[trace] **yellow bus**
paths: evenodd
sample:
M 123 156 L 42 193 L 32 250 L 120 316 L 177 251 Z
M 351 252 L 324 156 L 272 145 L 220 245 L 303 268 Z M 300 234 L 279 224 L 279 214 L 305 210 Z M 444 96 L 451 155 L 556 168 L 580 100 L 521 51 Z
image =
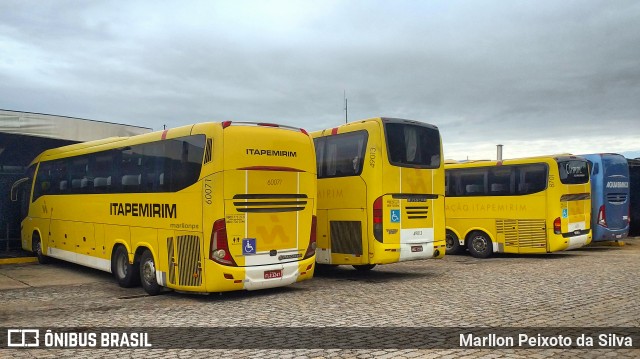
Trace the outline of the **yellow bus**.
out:
M 583 158 L 569 155 L 557 155 L 495 161 L 479 161 L 445 165 L 446 171 L 446 216 L 447 254 L 455 254 L 468 249 L 473 257 L 486 258 L 494 253 L 545 253 L 577 248 L 591 242 L 590 217 L 590 187 L 587 161 Z
M 312 133 L 316 150 L 318 181 L 317 263 L 331 265 L 351 265 L 360 270 L 371 270 L 375 265 L 427 258 L 442 258 L 445 252 L 444 205 L 444 168 L 442 162 L 442 147 L 438 127 L 420 122 L 388 118 L 375 118 L 349 123 L 341 126 Z
M 183 291 L 214 292 L 277 287 L 312 278 L 315 264 L 315 238 L 317 181 L 312 138 L 304 130 L 271 124 L 227 122 L 202 123 L 126 138 L 115 138 L 77 144 L 45 151 L 32 162 L 24 188 L 24 211 L 21 239 L 23 248 L 35 252 L 41 263 L 52 257 L 113 273 L 121 287 L 131 287 L 141 282 L 146 292 L 154 296 L 164 287 Z

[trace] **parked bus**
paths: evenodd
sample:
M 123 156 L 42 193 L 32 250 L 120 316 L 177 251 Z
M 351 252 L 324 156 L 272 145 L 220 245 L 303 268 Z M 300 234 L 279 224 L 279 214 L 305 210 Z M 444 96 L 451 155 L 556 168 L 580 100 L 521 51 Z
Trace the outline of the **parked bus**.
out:
M 45 151 L 31 163 L 24 188 L 25 208 L 21 239 L 23 248 L 35 252 L 41 263 L 52 257 L 113 273 L 121 287 L 131 287 L 141 282 L 147 294 L 156 294 L 164 287 L 185 291 L 214 292 L 283 286 L 313 277 L 315 258 L 316 171 L 312 139 L 304 130 L 269 124 L 239 123 L 228 121 L 220 123 L 203 123 L 126 138 L 115 138 L 77 144 Z
M 630 184 L 630 218 L 629 236 L 633 237 L 640 236 L 640 157 L 635 159 L 627 159 L 629 172 Z
M 587 161 L 583 158 L 569 155 L 550 156 L 515 159 L 500 161 L 478 161 L 446 165 L 446 197 L 447 253 L 454 254 L 467 249 L 473 257 L 486 258 L 494 253 L 545 253 L 577 248 L 587 244 L 591 241 L 590 220 L 590 187 Z
M 630 189 L 629 168 L 627 160 L 623 155 L 609 153 L 594 154 L 580 155 L 587 159 L 590 165 L 592 198 L 591 212 L 593 235 L 593 241 L 619 240 L 627 237 L 629 231 L 630 217 Z
M 318 185 L 317 263 L 332 265 L 351 265 L 360 270 L 371 270 L 375 265 L 429 258 L 442 258 L 445 253 L 444 208 L 444 170 L 440 135 L 437 127 L 422 122 L 387 118 L 376 118 L 350 123 L 338 127 L 312 133 L 316 150 Z

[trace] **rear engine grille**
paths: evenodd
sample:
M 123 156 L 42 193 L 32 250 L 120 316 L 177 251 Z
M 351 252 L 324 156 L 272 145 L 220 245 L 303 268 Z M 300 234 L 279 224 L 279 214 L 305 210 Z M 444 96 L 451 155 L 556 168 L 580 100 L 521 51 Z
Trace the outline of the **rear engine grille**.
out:
M 200 286 L 202 283 L 202 269 L 200 259 L 200 237 L 192 235 L 187 235 L 183 236 L 177 236 L 175 240 L 177 252 L 174 247 L 174 237 L 167 238 L 167 248 L 169 268 L 169 283 L 184 286 Z M 176 284 L 176 275 L 180 281 Z
M 259 213 L 291 212 L 304 210 L 307 203 L 307 195 L 301 194 L 240 194 L 233 197 L 235 207 L 238 212 Z
M 362 255 L 363 251 L 362 242 L 362 226 L 360 221 L 330 221 L 330 229 L 331 251 L 333 253 L 349 254 L 359 256 L 357 255 Z
M 542 248 L 546 247 L 546 226 L 544 220 L 496 220 L 496 229 L 498 234 L 504 234 L 505 240 L 505 246 L 515 246 L 533 248 Z

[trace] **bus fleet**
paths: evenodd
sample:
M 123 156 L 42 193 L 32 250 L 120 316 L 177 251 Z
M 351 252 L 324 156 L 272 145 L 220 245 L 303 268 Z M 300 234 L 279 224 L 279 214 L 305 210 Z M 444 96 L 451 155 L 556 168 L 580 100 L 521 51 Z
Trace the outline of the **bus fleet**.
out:
M 122 287 L 142 286 L 149 295 L 156 295 L 164 288 L 196 292 L 216 292 L 281 287 L 312 278 L 316 266 L 348 265 L 366 271 L 380 265 L 412 260 L 435 259 L 467 251 L 474 257 L 486 258 L 496 253 L 548 253 L 581 247 L 594 241 L 626 238 L 629 226 L 629 174 L 624 157 L 615 154 L 559 155 L 492 161 L 443 162 L 441 134 L 436 126 L 418 121 L 389 118 L 372 118 L 307 134 L 303 129 L 266 123 L 221 122 L 197 124 L 125 138 L 110 138 L 47 150 L 34 159 L 23 178 L 12 186 L 12 199 L 21 201 L 22 219 L 21 241 L 23 249 L 33 252 L 42 264 L 52 257 L 112 273 Z

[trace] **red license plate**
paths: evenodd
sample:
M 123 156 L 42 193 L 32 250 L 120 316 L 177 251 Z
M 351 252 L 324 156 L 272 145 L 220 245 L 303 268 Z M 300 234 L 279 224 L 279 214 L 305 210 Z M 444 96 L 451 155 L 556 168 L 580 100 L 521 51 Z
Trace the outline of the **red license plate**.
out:
M 411 246 L 411 252 L 421 252 L 423 251 L 423 247 L 421 246 Z
M 264 279 L 268 279 L 281 278 L 282 276 L 282 270 L 270 270 L 264 272 Z

